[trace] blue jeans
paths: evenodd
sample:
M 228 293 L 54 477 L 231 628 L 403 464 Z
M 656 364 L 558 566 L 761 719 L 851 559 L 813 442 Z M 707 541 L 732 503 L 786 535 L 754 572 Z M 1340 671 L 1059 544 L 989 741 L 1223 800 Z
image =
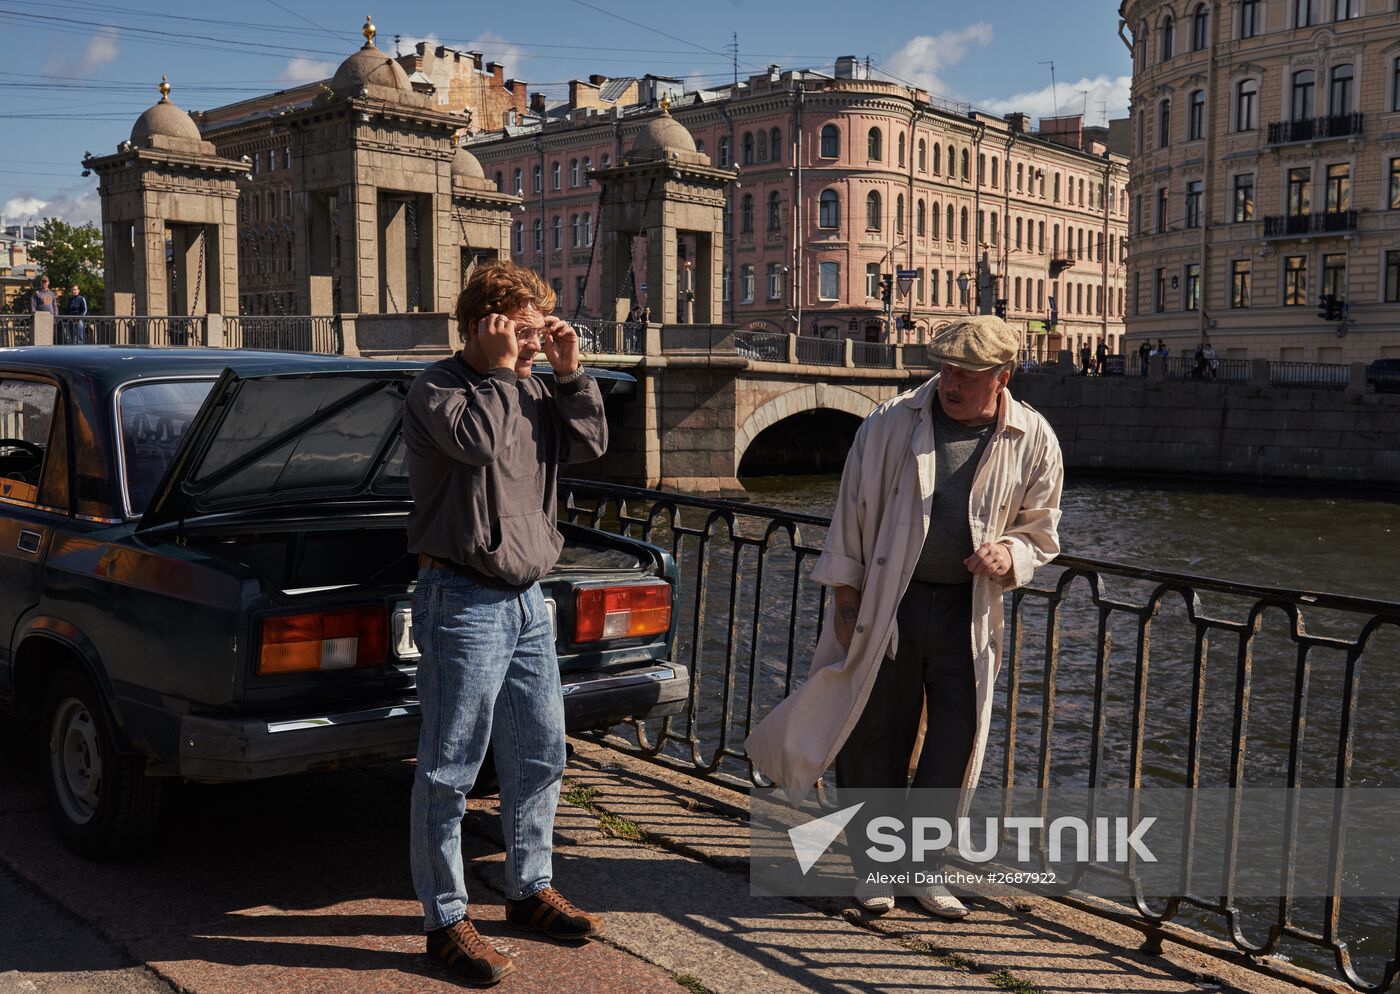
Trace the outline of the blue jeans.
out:
M 539 584 L 519 593 L 485 587 L 448 569 L 420 569 L 412 607 L 413 634 L 421 653 L 416 679 L 423 718 L 411 804 L 411 869 L 415 890 L 423 905 L 427 931 L 447 926 L 467 917 L 467 897 L 460 838 L 466 795 L 475 781 L 490 743 L 500 782 L 500 805 L 506 846 L 505 879 L 508 898 L 522 899 L 551 886 L 553 824 L 565 762 L 564 713 L 553 631 Z

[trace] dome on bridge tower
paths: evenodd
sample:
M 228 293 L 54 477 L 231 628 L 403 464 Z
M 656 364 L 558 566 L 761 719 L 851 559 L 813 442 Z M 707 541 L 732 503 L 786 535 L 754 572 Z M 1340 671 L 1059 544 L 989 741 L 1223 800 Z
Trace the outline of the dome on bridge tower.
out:
M 189 115 L 169 100 L 170 85 L 164 75 L 159 88 L 161 95 L 160 101 L 144 112 L 134 124 L 130 136 L 132 144 L 142 146 L 149 145 L 152 137 L 160 137 L 202 141 L 202 136 L 197 126 Z
M 455 179 L 485 180 L 485 174 L 482 166 L 475 156 L 464 148 L 460 146 L 456 148 L 451 166 L 451 176 Z
M 365 44 L 341 64 L 331 80 L 330 88 L 338 93 L 357 93 L 363 87 L 375 87 L 412 93 L 412 86 L 406 73 L 397 61 L 377 48 L 374 41 L 377 30 L 368 16 L 361 32 L 366 38 Z
M 694 140 L 689 131 L 669 114 L 669 99 L 663 96 L 661 103 L 661 114 L 648 122 L 637 136 L 629 156 L 632 160 L 660 159 L 683 156 L 688 159 L 699 154 Z

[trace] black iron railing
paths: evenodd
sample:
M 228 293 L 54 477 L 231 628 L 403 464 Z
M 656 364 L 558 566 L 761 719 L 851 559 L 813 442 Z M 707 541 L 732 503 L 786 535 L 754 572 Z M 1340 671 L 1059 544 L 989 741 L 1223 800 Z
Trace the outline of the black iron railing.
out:
M 1293 237 L 1354 231 L 1357 226 L 1357 211 L 1352 210 L 1344 211 L 1329 211 L 1305 214 L 1290 214 L 1264 217 L 1265 229 L 1265 237 Z
M 1364 116 L 1360 113 L 1343 113 L 1290 121 L 1270 122 L 1267 141 L 1269 145 L 1350 137 L 1359 135 L 1363 132 Z
M 1362 671 L 1377 668 L 1368 680 L 1393 681 L 1381 667 L 1400 647 L 1400 604 L 1298 590 L 1278 589 L 1065 556 L 1007 597 L 1007 639 L 982 781 L 985 786 L 1089 787 L 1390 786 L 1397 743 L 1384 704 L 1357 694 Z M 830 521 L 824 516 L 567 479 L 561 489 L 562 518 L 651 541 L 674 554 L 681 573 L 674 658 L 690 669 L 690 707 L 685 715 L 635 726 L 635 743 L 609 738 L 660 762 L 737 787 L 758 781 L 741 745 L 749 732 L 802 679 L 824 617 L 825 599 L 809 577 Z M 1342 908 L 1342 899 L 1253 901 L 1190 892 L 1189 886 L 1157 908 L 1141 897 L 1112 907 L 1078 895 L 1064 899 L 1142 930 L 1149 949 L 1166 939 L 1213 952 L 1234 948 L 1271 972 L 1331 969 L 1355 990 L 1385 991 L 1399 974 L 1396 904 Z M 1347 871 L 1347 853 L 1339 848 L 1330 855 L 1338 875 Z

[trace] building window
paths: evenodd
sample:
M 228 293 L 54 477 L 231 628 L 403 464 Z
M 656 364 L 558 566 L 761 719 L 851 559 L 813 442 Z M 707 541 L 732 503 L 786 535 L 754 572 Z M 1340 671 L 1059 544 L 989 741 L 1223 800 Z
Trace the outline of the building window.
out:
M 1199 228 L 1201 224 L 1202 181 L 1198 180 L 1188 181 L 1186 188 L 1185 223 L 1186 228 Z
M 902 193 L 897 196 L 896 207 L 895 228 L 896 234 L 903 235 L 905 230 L 905 199 Z
M 926 234 L 926 222 L 927 218 L 925 201 L 922 199 L 916 200 L 915 232 L 917 236 L 923 238 Z M 935 208 L 935 221 L 937 216 L 937 212 Z
M 522 179 L 522 169 L 516 168 L 513 172 L 512 186 L 510 191 L 517 196 L 523 194 Z
M 902 132 L 898 135 L 897 142 L 897 165 L 902 168 L 905 164 L 906 158 L 906 140 L 905 136 Z
M 532 172 L 533 178 L 533 191 L 538 193 L 543 191 L 543 179 L 542 166 L 537 164 L 533 168 Z M 515 170 L 516 188 L 517 193 L 521 193 L 520 180 L 520 176 L 521 170 Z
M 835 229 L 839 227 L 840 204 L 838 193 L 831 189 L 825 189 L 821 194 L 819 200 L 819 214 L 818 227 L 825 229 Z
M 1023 243 L 1023 218 L 1017 217 L 1015 221 L 1015 248 L 1021 251 Z
M 1018 193 L 1024 192 L 1024 164 L 1019 162 L 1016 165 L 1016 188 Z
M 869 160 L 876 161 L 882 160 L 882 134 L 879 128 L 873 127 L 868 131 L 867 144 L 867 155 Z
M 933 147 L 933 163 L 932 172 L 936 174 L 941 174 L 942 170 L 942 146 L 936 143 Z M 1397 75 L 1400 75 L 1400 59 L 1397 59 Z M 951 156 L 950 158 L 950 166 L 951 164 Z
M 820 156 L 824 158 L 835 158 L 839 157 L 840 131 L 834 124 L 827 124 L 821 129 L 820 138 Z
M 840 262 L 820 262 L 819 267 L 819 299 L 826 300 L 839 300 L 840 278 Z
M 581 236 L 581 227 L 580 220 L 578 215 L 570 215 L 570 231 L 571 247 L 576 248 L 580 247 L 582 243 Z
M 987 163 L 985 154 L 979 154 L 978 159 L 977 181 L 978 185 L 984 185 L 986 181 L 986 167 Z
M 1400 251 L 1391 250 L 1386 252 L 1385 279 L 1385 301 L 1391 303 L 1400 302 Z
M 745 165 L 752 164 L 754 160 L 754 140 L 752 132 L 745 132 L 741 140 L 741 164 Z
M 1162 187 L 1158 189 L 1157 208 L 1156 233 L 1165 233 L 1168 229 L 1167 215 L 1168 205 L 1168 191 L 1166 187 Z
M 1327 166 L 1326 211 L 1331 212 L 1347 211 L 1351 209 L 1351 181 L 1349 164 L 1335 164 Z
M 1053 192 L 1053 200 L 1058 203 L 1061 199 L 1061 175 L 1057 172 L 1053 178 L 1053 184 L 1052 188 Z
M 1400 209 L 1400 158 L 1391 158 L 1390 163 L 1390 171 L 1388 209 Z
M 494 174 L 494 180 L 496 188 L 498 192 L 505 192 L 503 174 L 501 171 L 497 170 Z
M 577 159 L 571 159 L 569 163 L 569 187 L 578 187 L 580 184 L 580 178 L 579 163 Z
M 920 172 L 927 172 L 927 145 L 925 140 L 921 138 L 917 144 L 917 167 Z
M 1190 263 L 1185 266 L 1184 309 L 1190 311 L 1199 310 L 1200 270 L 1200 263 Z
M 953 242 L 955 235 L 955 209 L 953 205 L 949 204 L 946 209 L 946 241 Z
M 1400 55 L 1393 60 L 1392 64 L 1391 85 L 1392 89 L 1390 107 L 1391 111 L 1400 111 Z
M 1038 253 L 1042 255 L 1045 253 L 1045 222 L 1041 220 L 1038 224 Z
M 611 165 L 611 155 L 607 153 L 604 153 L 601 159 L 601 169 L 609 169 Z
M 522 255 L 524 251 L 524 226 L 523 222 L 517 221 L 514 226 L 512 248 L 515 255 Z
M 1299 28 L 1311 26 L 1316 23 L 1318 16 L 1318 0 L 1295 0 L 1295 26 Z
M 543 250 L 543 224 L 542 219 L 536 219 L 533 223 L 533 251 L 540 254 Z
M 1240 27 L 1239 36 L 1243 39 L 1255 37 L 1258 33 L 1260 24 L 1259 10 L 1260 6 L 1260 0 L 1241 0 L 1240 9 Z
M 782 266 L 777 263 L 769 263 L 766 268 L 767 282 L 767 299 L 771 301 L 780 299 L 782 295 Z
M 728 168 L 731 163 L 731 144 L 729 136 L 723 136 L 719 139 L 717 149 L 718 161 L 718 165 L 723 168 Z
M 779 231 L 781 226 L 780 194 L 776 191 L 771 191 L 768 198 L 767 217 L 768 215 L 767 227 L 769 231 Z
M 992 211 L 990 219 L 990 243 L 995 246 L 999 244 L 998 219 L 998 215 Z
M 1163 313 L 1166 309 L 1166 277 L 1164 268 L 1156 268 L 1155 273 L 1154 313 Z
M 970 179 L 970 154 L 968 149 L 963 149 L 961 153 L 961 179 L 965 182 Z
M 1311 70 L 1305 70 L 1294 73 L 1292 79 L 1291 120 L 1296 121 L 1301 121 L 1313 116 L 1314 103 L 1313 98 L 1315 86 L 1315 73 Z
M 770 152 L 770 159 L 774 162 L 779 163 L 783 161 L 782 148 L 782 137 L 780 129 L 775 127 L 770 130 L 769 138 Z
M 952 270 L 946 271 L 945 292 L 945 298 L 946 306 L 953 307 L 954 299 L 954 288 L 955 278 Z
M 1192 51 L 1199 51 L 1208 47 L 1208 29 L 1209 17 L 1206 3 L 1199 3 L 1194 10 L 1192 25 Z
M 1166 61 L 1172 58 L 1174 54 L 1174 20 L 1169 14 L 1163 21 L 1161 31 L 1162 38 L 1161 45 L 1161 61 Z
M 1170 100 L 1165 99 L 1159 102 L 1158 113 L 1158 148 L 1167 148 L 1170 142 L 1171 128 L 1170 113 L 1171 109 Z
M 754 299 L 755 287 L 755 270 L 752 264 L 741 265 L 740 303 L 752 303 Z
M 1233 222 L 1238 223 L 1252 221 L 1254 216 L 1254 174 L 1242 174 L 1234 176 L 1233 189 Z
M 1339 301 L 1344 301 L 1346 297 L 1346 266 L 1347 258 L 1345 254 L 1324 254 L 1322 260 L 1322 277 L 1321 294 L 1330 295 Z
M 1306 269 L 1307 256 L 1290 256 L 1285 259 L 1283 306 L 1305 306 L 1307 302 Z
M 1136 150 L 1138 155 L 1143 155 L 1145 147 L 1146 121 L 1145 111 L 1140 110 L 1137 115 L 1136 142 Z
M 1288 214 L 1292 216 L 1304 215 L 1310 213 L 1311 167 L 1301 167 L 1288 169 L 1287 200 Z
M 563 220 L 562 215 L 557 215 L 553 218 L 552 225 L 552 248 L 556 251 L 562 250 L 563 246 Z
M 1240 82 L 1237 87 L 1236 98 L 1235 131 L 1241 131 L 1255 130 L 1257 126 L 1258 88 L 1258 80 L 1248 79 Z
M 761 163 L 768 161 L 768 151 L 767 132 L 761 128 L 756 134 L 756 161 Z
M 581 164 L 582 172 L 582 182 L 585 187 L 591 187 L 592 181 L 590 173 L 592 168 L 591 157 L 584 157 Z
M 991 160 L 991 186 L 998 189 L 1000 176 L 999 163 L 999 159 L 994 155 Z
M 1329 113 L 1334 116 L 1350 113 L 1353 106 L 1354 68 L 1352 64 L 1341 64 L 1331 68 L 1329 91 Z
M 741 200 L 740 215 L 740 232 L 743 234 L 751 234 L 753 231 L 754 217 L 754 209 L 753 198 L 751 194 L 745 194 Z
M 1037 279 L 1037 291 L 1036 304 L 1037 310 L 1044 311 L 1045 307 L 1045 287 L 1043 279 Z
M 961 210 L 960 219 L 960 239 L 963 244 L 967 243 L 969 239 L 969 215 L 968 208 L 964 206 Z
M 1204 137 L 1205 95 L 1203 90 L 1197 90 L 1190 93 L 1188 117 L 1188 140 L 1198 140 Z
M 551 164 L 551 189 L 557 191 L 561 189 L 561 182 L 562 170 L 561 163 L 557 161 Z
M 866 227 L 868 231 L 880 231 L 882 224 L 882 207 L 880 194 L 876 191 L 870 191 L 867 196 L 866 205 L 867 216 L 866 221 Z
M 588 214 L 582 215 L 583 238 L 583 242 L 585 246 L 592 246 L 593 242 L 592 215 Z
M 1355 18 L 1359 15 L 1359 0 L 1335 0 L 1334 9 L 1334 20 L 1339 21 Z

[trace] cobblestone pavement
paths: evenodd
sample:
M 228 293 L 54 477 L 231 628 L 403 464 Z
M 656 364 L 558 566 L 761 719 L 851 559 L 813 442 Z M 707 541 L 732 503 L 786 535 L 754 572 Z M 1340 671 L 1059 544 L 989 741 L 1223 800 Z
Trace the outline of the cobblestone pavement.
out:
M 100 994 L 104 992 L 223 994 L 326 992 L 441 992 L 461 989 L 421 954 L 420 911 L 409 883 L 407 827 L 410 763 L 238 785 L 186 785 L 176 790 L 155 847 L 123 862 L 95 864 L 70 855 L 50 828 L 30 754 L 8 725 L 0 730 L 0 994 Z M 497 988 L 505 994 L 704 992 L 719 994 L 882 991 L 1160 992 L 1292 990 L 1241 972 L 1207 975 L 1186 962 L 1135 955 L 1074 924 L 1039 920 L 988 904 L 961 925 L 936 924 L 905 906 L 874 924 L 832 907 L 749 896 L 743 822 L 704 801 L 703 786 L 582 742 L 568 774 L 573 803 L 560 804 L 555 883 L 580 905 L 608 916 L 603 940 L 570 947 L 519 936 L 502 925 L 500 830 L 493 800 L 473 801 L 464 823 L 464 854 L 469 858 L 473 909 L 485 935 L 516 958 L 520 972 Z

